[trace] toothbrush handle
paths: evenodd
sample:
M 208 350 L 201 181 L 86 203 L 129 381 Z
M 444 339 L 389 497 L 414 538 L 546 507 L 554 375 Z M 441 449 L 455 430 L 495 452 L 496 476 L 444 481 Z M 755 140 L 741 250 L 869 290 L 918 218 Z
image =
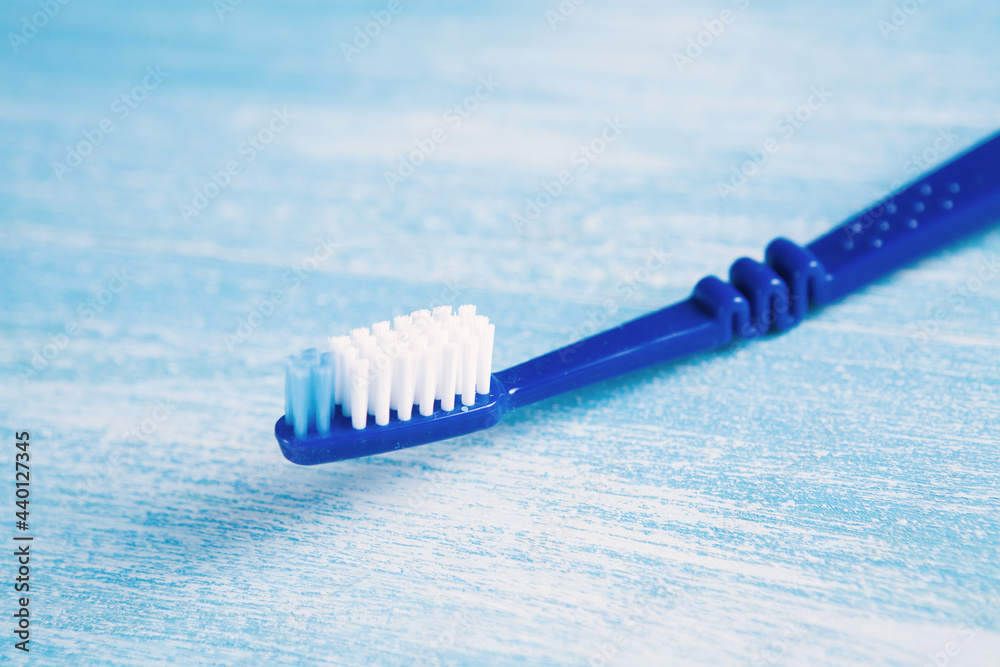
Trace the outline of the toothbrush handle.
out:
M 730 268 L 728 284 L 711 275 L 699 281 L 691 298 L 494 374 L 505 395 L 507 411 L 628 372 L 729 344 L 735 338 L 751 338 L 796 326 L 812 307 L 833 302 L 873 281 L 991 223 L 1000 218 L 1000 132 L 941 167 L 852 218 L 804 248 L 779 237 L 766 248 L 764 264 L 748 258 L 738 259 Z
M 678 303 L 494 374 L 506 395 L 506 410 L 512 410 L 587 385 L 664 361 L 685 356 L 717 346 L 721 330 L 720 324 L 696 305 L 692 298 Z
M 1000 132 L 933 171 L 928 172 L 906 187 L 849 219 L 808 246 L 828 272 L 828 278 L 817 294 L 815 304 L 822 305 L 840 299 L 882 276 L 925 256 L 947 244 L 996 222 L 1000 214 Z

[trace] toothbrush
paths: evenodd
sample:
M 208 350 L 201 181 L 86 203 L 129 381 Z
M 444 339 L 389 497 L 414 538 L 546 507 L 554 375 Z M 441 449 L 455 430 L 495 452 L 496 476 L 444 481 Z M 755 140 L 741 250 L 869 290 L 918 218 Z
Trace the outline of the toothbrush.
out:
M 307 350 L 286 363 L 286 414 L 275 424 L 275 435 L 286 458 L 298 464 L 309 465 L 377 454 L 463 435 L 495 426 L 506 413 L 562 393 L 646 367 L 729 345 L 736 338 L 748 339 L 797 326 L 810 310 L 836 301 L 874 281 L 1000 219 L 1000 132 L 856 215 L 804 247 L 780 237 L 767 245 L 763 264 L 744 256 L 731 265 L 728 283 L 710 275 L 698 282 L 689 298 L 606 331 L 496 373 L 491 373 L 494 325 L 471 306 L 420 311 L 330 339 L 330 352 Z

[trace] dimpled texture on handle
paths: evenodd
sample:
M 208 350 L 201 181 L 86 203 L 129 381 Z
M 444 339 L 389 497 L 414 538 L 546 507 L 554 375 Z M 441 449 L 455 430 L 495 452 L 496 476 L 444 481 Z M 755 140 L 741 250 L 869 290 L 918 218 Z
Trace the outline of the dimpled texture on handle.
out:
M 814 297 L 817 304 L 829 303 L 855 291 L 884 275 L 938 250 L 945 245 L 984 228 L 1000 219 L 1000 132 L 940 167 L 846 221 L 808 246 L 830 274 Z

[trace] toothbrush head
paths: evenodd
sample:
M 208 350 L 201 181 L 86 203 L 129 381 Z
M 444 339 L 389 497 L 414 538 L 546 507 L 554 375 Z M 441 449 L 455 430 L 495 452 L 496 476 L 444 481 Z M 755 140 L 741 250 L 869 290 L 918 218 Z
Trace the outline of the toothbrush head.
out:
M 294 462 L 307 465 L 379 453 L 461 435 L 495 425 L 503 414 L 502 385 L 491 373 L 495 327 L 471 305 L 463 305 L 454 314 L 450 305 L 401 316 L 329 339 L 329 352 L 320 353 L 315 347 L 286 359 L 285 414 L 275 425 L 275 434 L 286 457 Z
M 311 430 L 303 437 L 298 437 L 285 415 L 275 423 L 275 435 L 286 458 L 296 464 L 312 465 L 378 454 L 460 436 L 490 428 L 498 423 L 506 411 L 506 393 L 499 381 L 493 376 L 488 394 L 478 394 L 472 406 L 459 406 L 450 411 L 444 411 L 436 400 L 434 411 L 428 416 L 417 414 L 407 421 L 401 421 L 394 414 L 387 425 L 376 425 L 374 416 L 368 414 L 365 429 L 355 429 L 350 418 L 343 416 L 338 408 L 327 432 L 323 434 Z

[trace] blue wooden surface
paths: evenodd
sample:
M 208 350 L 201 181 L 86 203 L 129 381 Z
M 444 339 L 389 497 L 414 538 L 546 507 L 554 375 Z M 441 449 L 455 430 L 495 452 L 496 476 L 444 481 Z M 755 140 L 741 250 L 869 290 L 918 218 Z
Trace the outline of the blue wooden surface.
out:
M 497 369 L 686 296 L 697 279 L 783 235 L 804 243 L 912 174 L 917 161 L 942 161 L 1000 127 L 998 5 L 987 1 L 914 3 L 895 17 L 893 3 L 586 3 L 550 28 L 554 3 L 409 3 L 349 63 L 340 46 L 388 3 L 231 3 L 233 12 L 205 0 L 167 5 L 69 2 L 30 37 L 0 47 L 0 303 L 0 401 L 6 462 L 13 461 L 13 430 L 30 430 L 33 439 L 34 629 L 30 659 L 38 664 L 769 664 L 1000 665 L 1000 361 L 1000 230 L 987 233 L 881 282 L 780 336 L 605 383 L 512 415 L 494 431 L 379 457 L 305 469 L 284 462 L 270 431 L 282 408 L 281 358 L 328 335 L 438 302 L 475 303 L 497 323 Z M 440 126 L 447 140 L 391 193 L 384 175 Z M 511 222 L 564 169 L 574 179 L 529 226 Z M 231 159 L 241 170 L 195 217 L 181 211 Z M 731 197 L 719 188 L 770 137 L 779 147 Z M 586 170 L 574 153 L 616 118 L 627 127 Z M 22 35 L 40 5 L 19 0 L 0 8 L 3 31 Z M 75 169 L 52 167 L 107 118 L 113 127 Z M 732 21 L 681 69 L 674 59 L 726 9 Z M 243 142 L 267 127 L 275 109 L 294 117 L 251 160 Z M 444 113 L 477 90 L 481 76 L 500 83 L 460 124 Z M 830 92 L 791 133 L 781 119 L 808 101 L 814 86 Z M 240 323 L 272 295 L 281 302 L 254 327 Z M 13 481 L 4 481 L 5 531 L 13 531 Z M 337 248 L 321 263 L 307 259 L 325 242 Z M 1 660 L 15 659 L 7 620 Z M 670 257 L 642 272 L 654 249 Z M 0 608 L 14 608 L 6 582 Z

